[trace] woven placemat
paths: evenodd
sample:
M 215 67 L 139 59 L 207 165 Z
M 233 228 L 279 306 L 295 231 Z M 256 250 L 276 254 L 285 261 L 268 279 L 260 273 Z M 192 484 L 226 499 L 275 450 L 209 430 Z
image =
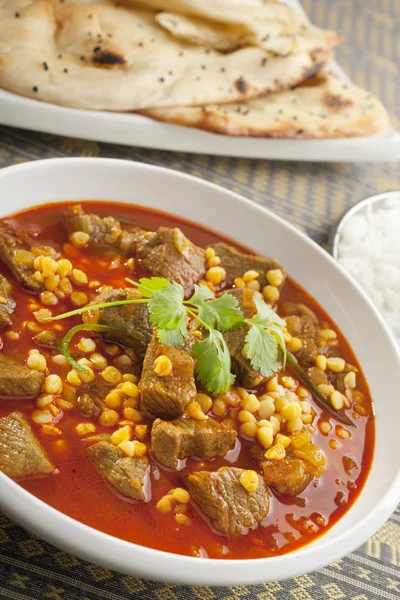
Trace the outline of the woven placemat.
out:
M 18 600 L 118 600 L 126 599 L 143 600 L 369 600 L 377 598 L 400 600 L 400 510 L 398 510 L 376 535 L 354 553 L 324 569 L 288 581 L 257 586 L 222 588 L 206 588 L 177 586 L 150 582 L 121 575 L 75 558 L 34 537 L 4 516 L 0 516 L 0 597 Z M 368 195 L 400 187 L 399 167 L 395 164 L 289 163 L 195 155 L 138 149 L 65 138 L 0 127 L 0 167 L 41 158 L 68 156 L 98 156 L 113 157 L 161 165 L 207 179 L 244 195 L 276 212 L 304 230 L 320 244 L 325 244 L 331 227 L 343 211 Z M 398 127 L 400 120 L 400 76 L 398 62 L 400 51 L 400 0 L 305 0 L 304 5 L 312 20 L 320 26 L 336 29 L 345 39 L 337 51 L 338 61 L 357 84 L 368 88 L 381 98 L 390 111 L 392 124 Z M 7 203 L 7 198 L 1 198 L 0 202 Z

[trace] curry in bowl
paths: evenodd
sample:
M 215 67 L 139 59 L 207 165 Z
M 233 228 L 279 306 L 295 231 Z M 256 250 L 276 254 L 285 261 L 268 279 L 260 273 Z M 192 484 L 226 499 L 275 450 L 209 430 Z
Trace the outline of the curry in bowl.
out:
M 364 376 L 344 336 L 318 304 L 286 272 L 277 259 L 258 256 L 211 231 L 163 213 L 119 203 L 86 202 L 81 205 L 66 203 L 37 207 L 0 221 L 0 316 L 1 334 L 0 373 L 0 469 L 41 500 L 83 523 L 118 538 L 160 550 L 199 557 L 226 558 L 259 558 L 287 553 L 313 541 L 335 523 L 353 505 L 368 475 L 374 447 L 374 410 Z

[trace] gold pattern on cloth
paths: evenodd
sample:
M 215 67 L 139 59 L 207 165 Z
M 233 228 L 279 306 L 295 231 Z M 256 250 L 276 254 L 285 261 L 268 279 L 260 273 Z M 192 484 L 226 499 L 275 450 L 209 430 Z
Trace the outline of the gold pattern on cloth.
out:
M 329 566 L 312 573 L 286 581 L 254 586 L 239 586 L 228 588 L 178 586 L 150 582 L 120 574 L 88 563 L 57 549 L 33 536 L 0 513 L 0 598 L 19 600 L 339 600 L 400 600 L 400 508 L 383 527 L 359 549 Z M 0 167 L 43 158 L 70 156 L 94 156 L 113 157 L 165 166 L 206 179 L 242 194 L 274 211 L 305 231 L 319 243 L 325 244 L 330 228 L 342 212 L 366 196 L 399 187 L 400 172 L 397 164 L 321 164 L 272 162 L 224 157 L 214 157 L 123 147 L 29 132 L 0 126 Z M 357 85 L 368 88 L 382 100 L 389 110 L 393 126 L 400 127 L 400 81 L 399 64 L 400 0 L 304 0 L 305 9 L 316 25 L 337 30 L 345 40 L 337 50 L 338 61 Z

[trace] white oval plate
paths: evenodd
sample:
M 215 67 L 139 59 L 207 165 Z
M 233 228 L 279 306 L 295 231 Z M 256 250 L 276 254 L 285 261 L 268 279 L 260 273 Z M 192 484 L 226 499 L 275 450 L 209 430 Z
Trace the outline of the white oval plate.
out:
M 40 204 L 68 200 L 98 199 L 138 204 L 178 215 L 228 236 L 262 254 L 277 256 L 291 274 L 326 309 L 349 340 L 361 364 L 370 386 L 376 409 L 376 445 L 373 465 L 364 489 L 353 506 L 338 523 L 314 543 L 287 555 L 254 560 L 223 560 L 194 558 L 157 551 L 115 538 L 88 527 L 66 516 L 34 497 L 0 472 L 0 507 L 15 520 L 50 542 L 89 561 L 132 575 L 184 584 L 231 585 L 252 584 L 297 576 L 337 560 L 360 545 L 384 523 L 400 500 L 400 467 L 398 457 L 398 424 L 400 420 L 400 403 L 395 401 L 393 379 L 400 373 L 400 357 L 390 334 L 376 310 L 362 291 L 327 253 L 304 235 L 267 210 L 233 193 L 207 182 L 173 171 L 133 162 L 105 159 L 66 158 L 45 160 L 9 167 L 0 171 L 0 217 Z
M 158 122 L 143 116 L 132 113 L 120 113 L 80 110 L 49 104 L 20 96 L 0 89 L 0 124 L 53 134 L 111 143 L 123 144 L 140 147 L 183 152 L 276 160 L 327 162 L 395 162 L 400 161 L 400 132 L 390 126 L 378 135 L 367 137 L 315 140 L 265 139 L 219 135 L 197 129 Z M 334 60 L 329 67 L 344 79 L 349 79 Z M 306 14 L 299 0 L 286 0 L 286 3 Z

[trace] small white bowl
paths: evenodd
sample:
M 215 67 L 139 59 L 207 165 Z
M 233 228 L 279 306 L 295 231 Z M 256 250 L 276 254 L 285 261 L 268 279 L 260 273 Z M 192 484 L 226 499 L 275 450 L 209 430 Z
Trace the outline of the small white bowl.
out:
M 161 168 L 121 160 L 69 158 L 39 161 L 6 168 L 0 171 L 0 216 L 41 204 L 67 200 L 99 199 L 137 204 L 169 212 L 201 224 L 234 239 L 261 254 L 276 256 L 285 266 L 287 270 L 328 312 L 346 336 L 354 350 L 368 380 L 376 410 L 376 443 L 373 464 L 365 486 L 358 499 L 342 519 L 323 536 L 308 546 L 283 556 L 248 560 L 223 560 L 195 558 L 162 552 L 126 542 L 90 528 L 66 516 L 34 497 L 0 472 L 0 507 L 15 520 L 50 542 L 85 559 L 131 575 L 183 584 L 232 585 L 253 584 L 293 577 L 329 564 L 358 547 L 384 523 L 400 500 L 400 471 L 398 445 L 398 431 L 400 420 L 400 406 L 394 384 L 400 371 L 400 358 L 396 346 L 379 314 L 361 290 L 327 253 L 294 228 L 267 210 L 233 193 L 199 179 Z

